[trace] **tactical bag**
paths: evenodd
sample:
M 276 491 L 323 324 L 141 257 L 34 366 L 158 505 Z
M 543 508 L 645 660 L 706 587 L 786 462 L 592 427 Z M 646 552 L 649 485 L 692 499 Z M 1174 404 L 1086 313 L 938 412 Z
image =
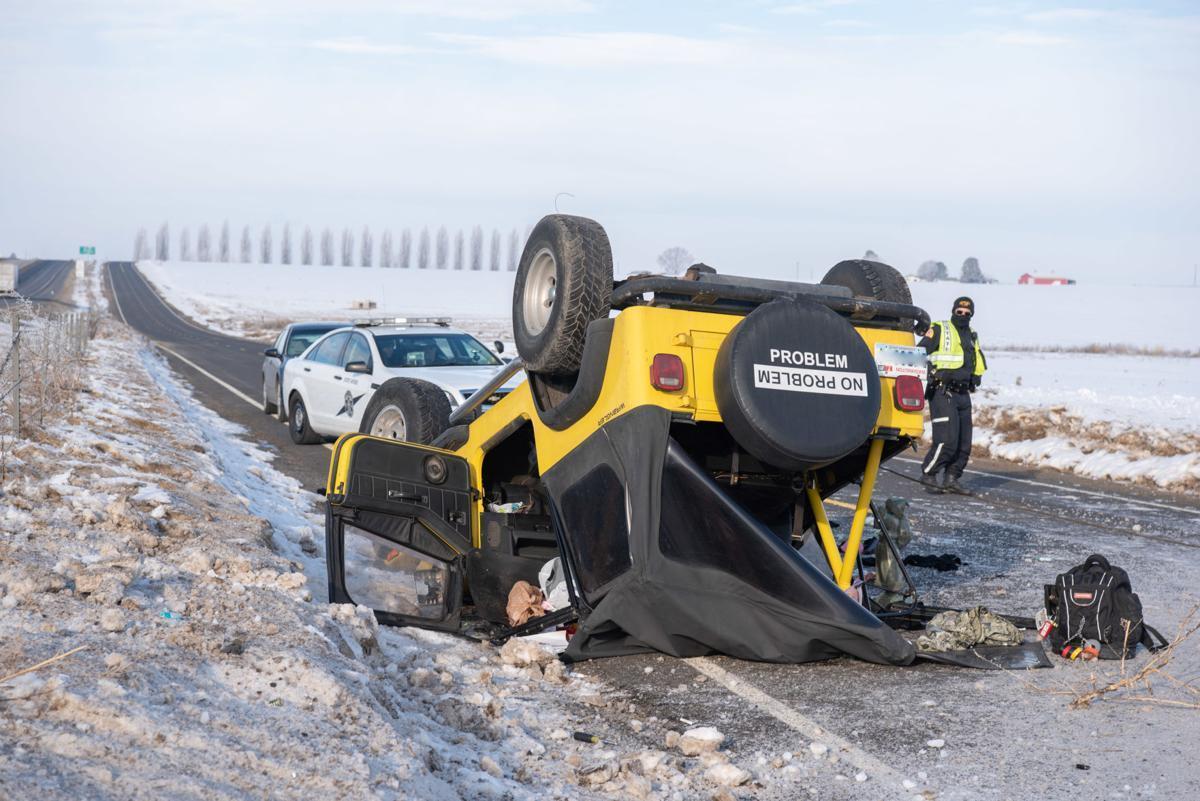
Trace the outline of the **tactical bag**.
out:
M 1047 615 L 1054 624 L 1047 638 L 1055 652 L 1060 654 L 1066 645 L 1081 646 L 1089 640 L 1099 643 L 1099 659 L 1119 659 L 1133 657 L 1139 644 L 1144 644 L 1151 652 L 1166 646 L 1166 642 L 1158 632 L 1143 621 L 1142 605 L 1137 594 L 1133 592 L 1127 572 L 1121 568 L 1112 566 L 1104 556 L 1095 554 L 1088 557 L 1084 563 L 1058 576 L 1054 585 L 1045 585 L 1045 603 Z

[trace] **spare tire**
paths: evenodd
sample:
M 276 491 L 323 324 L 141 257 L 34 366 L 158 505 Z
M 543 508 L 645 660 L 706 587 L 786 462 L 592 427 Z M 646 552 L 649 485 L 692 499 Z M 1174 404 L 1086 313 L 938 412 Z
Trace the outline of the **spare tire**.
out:
M 360 425 L 360 432 L 368 435 L 429 445 L 449 427 L 450 403 L 445 391 L 431 382 L 410 378 L 394 378 L 386 381 L 373 394 L 364 412 Z
M 889 265 L 875 261 L 861 259 L 841 261 L 830 269 L 822 279 L 821 284 L 842 286 L 850 289 L 855 296 L 875 300 L 908 304 L 912 303 L 911 291 L 904 276 L 897 270 Z
M 609 315 L 613 285 L 612 253 L 607 234 L 599 224 L 587 218 L 557 214 L 544 217 L 533 229 L 523 251 L 514 286 L 513 309 L 514 338 L 526 371 L 566 376 L 579 370 L 588 323 Z
M 880 382 L 872 351 L 848 321 L 825 306 L 802 299 L 780 299 L 756 308 L 730 332 L 720 347 L 715 364 L 714 387 L 718 409 L 731 435 L 745 450 L 768 465 L 789 470 L 803 470 L 826 465 L 848 455 L 868 439 L 877 422 L 880 409 Z

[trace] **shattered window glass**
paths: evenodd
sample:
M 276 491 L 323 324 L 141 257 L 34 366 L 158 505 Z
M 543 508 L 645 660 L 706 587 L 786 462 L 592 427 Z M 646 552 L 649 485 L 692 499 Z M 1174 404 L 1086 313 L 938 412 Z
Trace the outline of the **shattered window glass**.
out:
M 445 563 L 351 525 L 344 527 L 344 557 L 346 590 L 355 603 L 380 611 L 413 617 L 440 619 L 446 617 L 446 594 L 449 584 L 449 569 Z

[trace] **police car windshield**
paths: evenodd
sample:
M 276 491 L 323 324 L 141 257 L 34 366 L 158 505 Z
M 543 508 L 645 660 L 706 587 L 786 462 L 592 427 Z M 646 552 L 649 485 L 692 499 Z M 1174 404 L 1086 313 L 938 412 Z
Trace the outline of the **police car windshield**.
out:
M 448 333 L 444 334 L 376 334 L 375 339 L 383 364 L 390 368 L 456 366 L 496 366 L 502 363 L 479 342 L 469 335 Z

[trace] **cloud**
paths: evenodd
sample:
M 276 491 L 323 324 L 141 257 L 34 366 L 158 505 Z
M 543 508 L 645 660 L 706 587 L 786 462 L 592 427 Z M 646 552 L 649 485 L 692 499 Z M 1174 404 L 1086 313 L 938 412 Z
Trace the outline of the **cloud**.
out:
M 339 53 L 357 55 L 385 55 L 406 54 L 420 51 L 419 49 L 407 46 L 371 42 L 363 37 L 339 37 L 341 38 L 318 40 L 309 42 L 308 46 L 320 50 Z
M 798 2 L 774 7 L 770 9 L 772 13 L 784 15 L 813 15 L 823 13 L 831 9 L 855 5 L 859 0 L 807 0 L 803 2 Z
M 385 8 L 396 13 L 486 21 L 507 20 L 525 16 L 585 13 L 595 11 L 594 5 L 586 0 L 400 0 L 386 4 Z
M 640 32 L 610 32 L 503 37 L 451 34 L 437 34 L 434 38 L 447 44 L 458 46 L 470 52 L 508 62 L 552 66 L 582 68 L 639 65 L 694 65 L 724 61 L 735 53 L 737 46 L 716 40 Z
M 1040 23 L 1065 22 L 1090 22 L 1113 18 L 1117 15 L 1112 12 L 1101 9 L 1075 8 L 1059 8 L 1026 14 L 1024 18 L 1029 21 Z
M 995 41 L 1001 44 L 1021 46 L 1038 46 L 1043 47 L 1064 45 L 1073 42 L 1070 38 L 1033 33 L 1021 32 L 1009 32 L 997 36 Z

